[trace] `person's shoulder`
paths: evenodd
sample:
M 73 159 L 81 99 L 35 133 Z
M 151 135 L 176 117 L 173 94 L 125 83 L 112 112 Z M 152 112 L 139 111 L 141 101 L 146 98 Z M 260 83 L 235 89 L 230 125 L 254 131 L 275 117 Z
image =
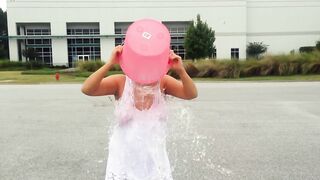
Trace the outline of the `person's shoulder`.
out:
M 112 74 L 114 75 L 110 75 L 104 78 L 103 83 L 114 83 L 112 84 L 116 83 L 118 85 L 124 84 L 126 76 L 122 74 Z
M 166 74 L 166 75 L 163 76 L 162 81 L 165 81 L 174 77 L 171 76 Z
M 110 75 L 106 77 L 107 81 L 114 83 L 112 84 L 116 87 L 116 91 L 115 95 L 117 99 L 118 98 L 120 94 L 121 97 L 121 95 L 125 84 L 126 76 L 122 74 L 112 74 L 114 75 Z
M 167 75 L 163 76 L 162 80 L 161 78 L 161 83 L 165 84 L 166 82 L 176 80 L 175 78 L 171 76 L 166 74 Z
M 170 75 L 164 75 L 161 79 L 160 84 L 163 86 L 167 80 L 168 77 L 166 77 Z
M 170 84 L 171 81 L 175 81 L 176 79 L 169 75 L 164 75 L 161 80 L 160 84 L 162 89 L 166 89 L 167 83 L 168 85 L 168 81 Z
M 114 75 L 109 75 L 108 78 L 110 78 L 120 80 L 125 80 L 126 76 L 123 74 L 112 74 Z

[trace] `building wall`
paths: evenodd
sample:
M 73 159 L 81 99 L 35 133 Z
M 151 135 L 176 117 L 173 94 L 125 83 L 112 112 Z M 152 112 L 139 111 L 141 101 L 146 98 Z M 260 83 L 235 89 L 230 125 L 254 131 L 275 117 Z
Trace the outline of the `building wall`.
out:
M 320 21 L 318 20 L 320 16 L 320 1 L 308 0 L 275 0 L 270 2 L 262 0 L 248 1 L 248 11 L 247 38 L 248 42 L 261 41 L 268 45 L 268 52 L 273 54 L 286 53 L 290 52 L 292 50 L 298 51 L 299 47 L 304 46 L 314 46 L 316 41 L 320 39 Z
M 117 2 L 108 0 L 101 1 L 67 0 L 69 1 L 59 0 L 53 1 L 46 0 L 38 1 L 17 0 L 13 1 L 8 1 L 8 24 L 9 36 L 16 36 L 16 23 L 27 22 L 43 22 L 51 24 L 51 35 L 56 36 L 66 35 L 66 23 L 75 22 L 99 22 L 100 32 L 101 35 L 114 35 L 114 22 L 132 22 L 138 19 L 147 17 L 158 19 L 164 21 L 189 21 L 196 18 L 197 13 L 216 31 L 216 38 L 215 45 L 217 49 L 217 58 L 221 59 L 226 58 L 230 58 L 230 52 L 231 48 L 239 48 L 239 55 L 242 60 L 246 57 L 246 46 L 247 42 L 262 41 L 269 46 L 269 53 L 287 53 L 291 50 L 307 45 L 314 45 L 316 40 L 320 40 L 320 21 L 316 21 L 316 17 L 320 17 L 320 1 L 308 0 L 276 0 L 272 1 L 260 0 L 204 0 L 192 1 L 186 0 L 172 1 L 146 0 L 138 1 L 130 0 Z M 62 64 L 67 63 L 68 55 L 66 38 L 52 38 L 52 46 L 53 60 L 55 64 Z M 103 37 L 101 40 L 101 59 L 105 61 L 107 60 L 114 45 L 114 38 L 107 38 Z M 18 60 L 16 39 L 10 39 L 10 56 L 12 60 Z

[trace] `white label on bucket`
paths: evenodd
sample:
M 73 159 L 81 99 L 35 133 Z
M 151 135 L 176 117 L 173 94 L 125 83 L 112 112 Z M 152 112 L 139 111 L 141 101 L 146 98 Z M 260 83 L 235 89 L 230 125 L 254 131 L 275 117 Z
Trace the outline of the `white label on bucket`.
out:
M 142 38 L 143 37 L 149 40 L 150 39 L 152 35 L 151 34 L 147 32 L 143 32 L 142 34 Z

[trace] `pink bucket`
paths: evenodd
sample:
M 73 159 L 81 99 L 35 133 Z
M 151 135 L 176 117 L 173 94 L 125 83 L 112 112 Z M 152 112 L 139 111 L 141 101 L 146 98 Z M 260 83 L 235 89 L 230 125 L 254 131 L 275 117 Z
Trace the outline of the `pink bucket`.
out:
M 127 31 L 124 44 L 122 53 L 120 57 L 120 65 L 125 74 L 134 81 L 141 84 L 149 84 L 158 81 L 166 74 L 169 69 L 170 38 L 170 34 L 167 28 L 160 21 L 149 19 L 143 19 L 133 22 L 129 27 Z

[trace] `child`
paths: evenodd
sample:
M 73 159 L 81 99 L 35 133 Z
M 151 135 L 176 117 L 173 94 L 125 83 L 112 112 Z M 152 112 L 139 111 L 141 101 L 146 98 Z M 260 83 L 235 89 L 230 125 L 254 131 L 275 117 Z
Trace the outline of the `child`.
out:
M 133 81 L 125 75 L 113 75 L 106 77 L 105 76 L 112 66 L 118 63 L 118 57 L 122 50 L 123 46 L 116 46 L 112 52 L 109 62 L 102 67 L 87 78 L 82 87 L 82 92 L 87 95 L 91 96 L 114 95 L 117 103 L 115 109 L 116 125 L 110 139 L 106 173 L 106 180 L 162 180 L 170 180 L 172 179 L 170 166 L 166 150 L 166 134 L 165 129 L 167 115 L 166 112 L 164 94 L 170 95 L 184 99 L 192 99 L 197 97 L 197 90 L 195 85 L 184 69 L 181 57 L 171 51 L 169 58 L 172 63 L 171 69 L 179 75 L 181 82 L 167 75 L 157 82 L 145 85 L 139 84 Z

